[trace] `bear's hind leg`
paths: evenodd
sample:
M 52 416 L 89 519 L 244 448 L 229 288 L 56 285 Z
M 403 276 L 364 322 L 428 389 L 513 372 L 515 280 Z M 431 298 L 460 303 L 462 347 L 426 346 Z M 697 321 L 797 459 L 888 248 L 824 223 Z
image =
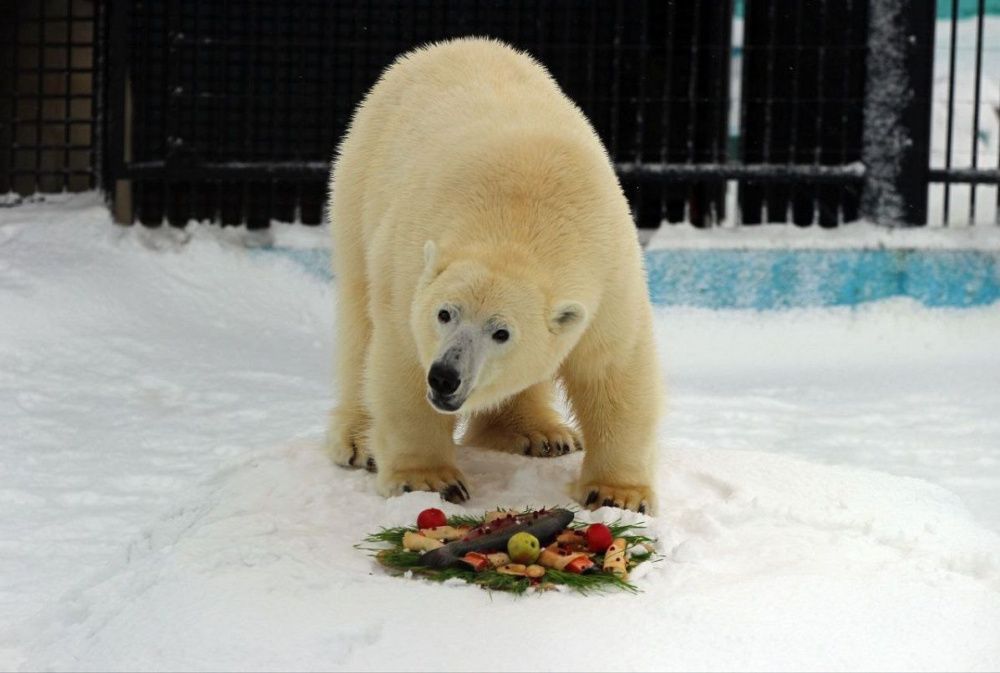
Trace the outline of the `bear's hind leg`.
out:
M 552 406 L 554 387 L 552 381 L 546 381 L 530 387 L 503 403 L 499 409 L 474 414 L 469 422 L 469 426 L 463 438 L 463 444 L 530 456 L 547 457 L 563 455 L 584 448 L 578 432 L 564 423 Z

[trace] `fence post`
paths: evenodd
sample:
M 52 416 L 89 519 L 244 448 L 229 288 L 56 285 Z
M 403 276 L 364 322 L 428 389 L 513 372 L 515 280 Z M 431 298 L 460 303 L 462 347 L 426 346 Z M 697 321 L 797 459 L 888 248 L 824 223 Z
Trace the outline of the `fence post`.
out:
M 862 159 L 867 169 L 861 204 L 863 216 L 876 223 L 894 226 L 924 225 L 927 220 L 927 196 L 930 150 L 930 127 L 932 108 L 933 56 L 936 3 L 922 0 L 869 0 Z
M 102 155 L 101 175 L 102 187 L 110 196 L 114 221 L 124 224 L 132 224 L 133 212 L 131 183 L 124 175 L 126 163 L 131 159 L 130 153 L 131 141 L 130 136 L 131 124 L 128 88 L 129 72 L 129 23 L 131 3 L 121 1 L 105 3 L 104 11 L 109 14 L 104 18 L 106 29 L 103 42 L 98 44 L 98 49 L 102 55 L 102 142 L 98 153 Z

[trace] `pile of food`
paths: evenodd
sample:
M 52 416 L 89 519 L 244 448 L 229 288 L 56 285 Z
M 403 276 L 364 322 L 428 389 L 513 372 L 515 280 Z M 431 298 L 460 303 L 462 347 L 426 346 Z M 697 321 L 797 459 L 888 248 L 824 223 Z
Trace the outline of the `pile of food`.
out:
M 574 512 L 564 509 L 558 509 L 517 512 L 501 510 L 488 512 L 481 518 L 462 516 L 448 518 L 440 509 L 426 509 L 418 516 L 416 526 L 385 529 L 366 538 L 365 543 L 382 547 L 363 547 L 375 553 L 376 560 L 392 571 L 441 581 L 458 579 L 490 589 L 521 593 L 530 589 L 544 590 L 564 586 L 584 593 L 609 589 L 637 590 L 628 580 L 631 569 L 654 556 L 653 540 L 640 534 L 638 525 L 596 523 L 588 525 L 574 521 Z

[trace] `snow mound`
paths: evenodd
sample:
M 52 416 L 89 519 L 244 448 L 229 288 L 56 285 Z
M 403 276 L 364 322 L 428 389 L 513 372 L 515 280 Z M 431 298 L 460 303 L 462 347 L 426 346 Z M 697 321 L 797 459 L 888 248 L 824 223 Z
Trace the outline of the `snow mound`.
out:
M 625 669 L 807 669 L 819 662 L 832 669 L 988 668 L 1000 662 L 996 627 L 1000 622 L 1000 560 L 998 539 L 974 525 L 954 495 L 924 482 L 854 469 L 812 465 L 786 457 L 748 452 L 671 450 L 661 475 L 664 516 L 647 522 L 660 539 L 664 559 L 636 578 L 643 594 L 584 597 L 565 594 L 515 598 L 465 587 L 389 577 L 353 544 L 380 526 L 411 522 L 427 505 L 462 511 L 425 493 L 384 501 L 373 494 L 370 475 L 331 468 L 316 441 L 302 441 L 263 451 L 202 484 L 196 496 L 144 530 L 114 565 L 64 596 L 58 605 L 29 623 L 28 661 L 58 669 L 89 670 L 289 669 L 304 670 L 469 670 L 490 661 L 489 669 L 591 670 L 617 663 Z M 468 450 L 461 465 L 478 488 L 468 511 L 480 511 L 498 502 L 550 503 L 558 493 L 551 484 L 569 480 L 580 458 L 541 461 Z M 604 508 L 598 518 L 614 518 L 618 513 Z

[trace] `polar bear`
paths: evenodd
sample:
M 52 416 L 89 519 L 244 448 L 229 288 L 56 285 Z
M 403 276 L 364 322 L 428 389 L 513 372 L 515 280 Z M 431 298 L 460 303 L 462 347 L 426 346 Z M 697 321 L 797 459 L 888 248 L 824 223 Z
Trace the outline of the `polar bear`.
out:
M 652 510 L 656 427 L 661 397 L 650 306 L 636 229 L 607 153 L 585 116 L 564 94 L 544 67 L 527 55 L 495 40 L 467 38 L 432 44 L 401 56 L 386 70 L 358 108 L 335 158 L 330 187 L 333 262 L 338 294 L 336 371 L 341 398 L 331 414 L 327 444 L 337 464 L 377 471 L 376 488 L 385 497 L 413 490 L 437 491 L 452 502 L 470 498 L 467 481 L 456 466 L 454 434 L 459 413 L 469 419 L 462 444 L 543 457 L 586 448 L 573 496 L 590 509 L 610 504 L 639 511 Z M 568 426 L 552 407 L 556 381 L 561 379 L 580 431 Z

